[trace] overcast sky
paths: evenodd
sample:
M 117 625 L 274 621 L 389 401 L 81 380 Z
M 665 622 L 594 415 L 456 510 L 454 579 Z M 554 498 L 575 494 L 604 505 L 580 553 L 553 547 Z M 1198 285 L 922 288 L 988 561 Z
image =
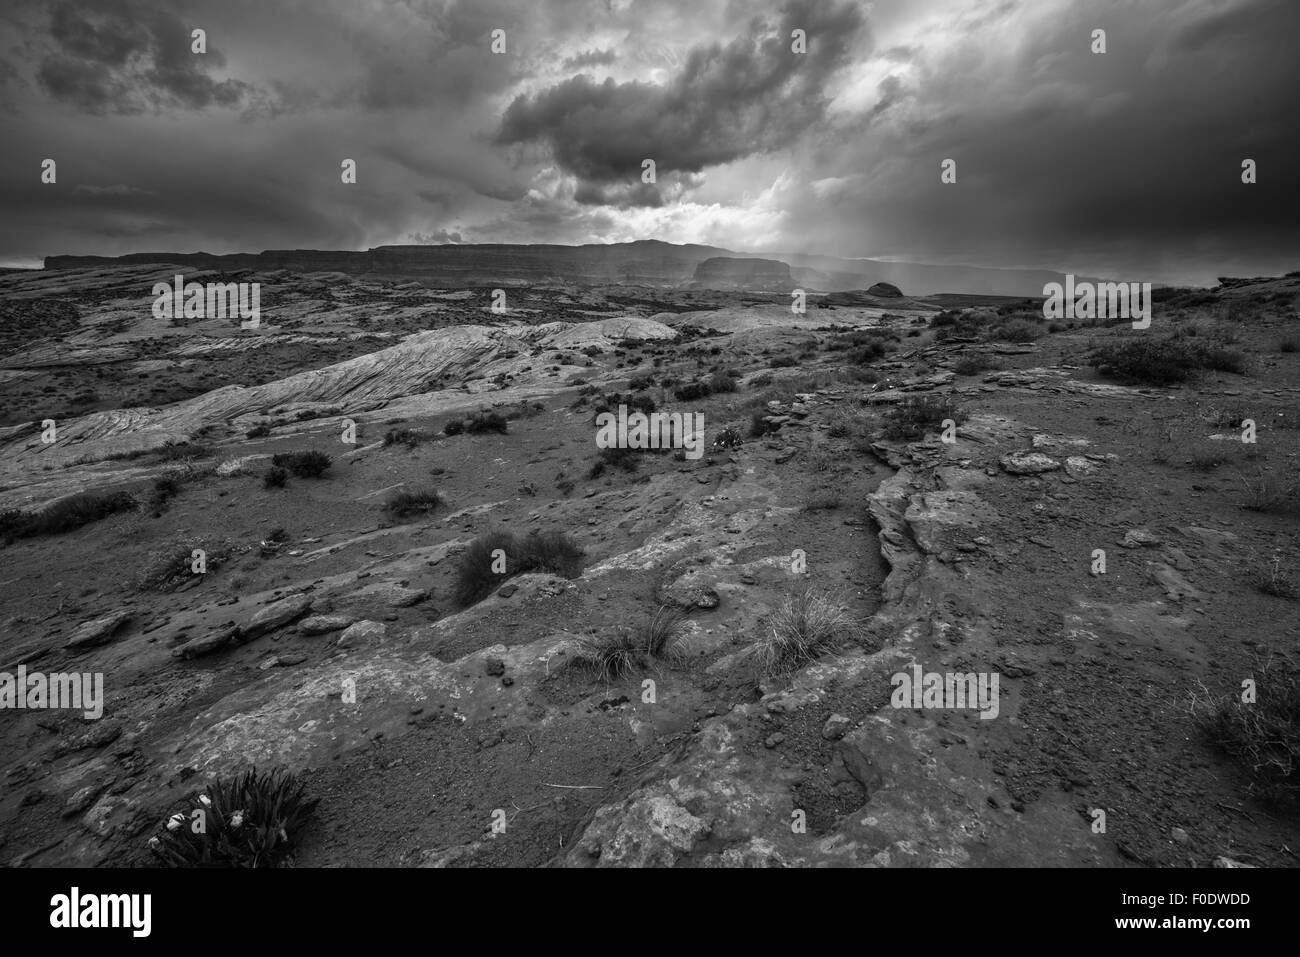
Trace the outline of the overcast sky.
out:
M 1135 280 L 1211 283 L 1216 276 L 1300 270 L 1300 0 L 484 0 L 5 0 L 0 12 L 0 262 L 27 264 L 54 253 L 110 254 L 162 250 L 226 252 L 298 247 L 354 249 L 405 242 L 610 242 L 651 238 L 739 249 L 998 266 L 1035 266 Z M 1244 158 L 1258 161 L 1258 184 L 1240 182 Z M 357 161 L 357 184 L 339 181 L 343 158 Z M 194 27 L 207 31 L 207 54 L 190 53 Z M 57 161 L 57 184 L 41 184 L 41 161 Z M 656 160 L 658 183 L 640 182 L 644 158 Z M 957 183 L 940 183 L 940 164 L 957 161 Z M 794 29 L 806 30 L 807 52 L 790 51 Z M 506 53 L 490 52 L 494 29 L 505 30 Z M 1106 30 L 1106 54 L 1090 52 L 1097 28 Z

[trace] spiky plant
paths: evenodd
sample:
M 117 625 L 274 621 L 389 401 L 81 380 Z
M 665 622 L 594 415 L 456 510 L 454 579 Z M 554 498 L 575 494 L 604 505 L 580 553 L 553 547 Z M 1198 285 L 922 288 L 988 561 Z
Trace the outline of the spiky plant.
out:
M 768 618 L 768 633 L 756 644 L 755 653 L 764 671 L 770 674 L 790 670 L 815 659 L 839 644 L 851 626 L 852 620 L 844 610 L 815 589 L 805 588 L 787 597 Z
M 252 768 L 226 780 L 218 778 L 205 791 L 189 796 L 186 807 L 170 816 L 162 833 L 149 841 L 150 849 L 165 865 L 175 867 L 273 867 L 291 864 L 291 852 L 300 832 L 319 801 L 305 796 L 305 787 L 295 775 L 280 768 L 264 773 Z

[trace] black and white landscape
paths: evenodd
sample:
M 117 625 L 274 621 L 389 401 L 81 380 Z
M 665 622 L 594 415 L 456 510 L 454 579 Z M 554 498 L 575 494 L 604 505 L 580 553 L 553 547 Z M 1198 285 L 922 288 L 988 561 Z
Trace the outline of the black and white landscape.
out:
M 1300 138 L 1300 6 L 1289 0 L 755 0 L 376 0 L 57 0 L 14 0 L 0 24 L 0 855 L 11 866 L 584 867 L 1292 867 L 1300 846 Z

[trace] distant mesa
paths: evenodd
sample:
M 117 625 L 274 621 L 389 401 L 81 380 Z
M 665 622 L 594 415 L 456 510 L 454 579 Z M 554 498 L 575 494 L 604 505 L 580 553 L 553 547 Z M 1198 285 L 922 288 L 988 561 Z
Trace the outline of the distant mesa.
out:
M 746 258 L 710 257 L 696 266 L 692 283 L 692 287 L 722 290 L 747 290 L 785 292 L 795 288 L 789 265 L 778 260 Z
M 469 286 L 548 284 L 629 285 L 668 288 L 690 287 L 784 292 L 796 288 L 819 293 L 851 291 L 878 299 L 900 297 L 903 288 L 912 296 L 959 291 L 972 294 L 1023 296 L 1040 296 L 1046 282 L 1064 282 L 1064 274 L 1052 271 L 939 265 L 836 257 L 772 251 L 767 258 L 713 246 L 641 240 L 635 242 L 570 246 L 547 244 L 464 244 L 380 246 L 357 251 L 304 249 L 222 254 L 163 252 L 132 253 L 117 257 L 52 255 L 43 262 L 47 270 L 154 264 L 163 264 L 228 273 L 244 270 L 344 274 L 417 281 L 423 286 L 463 289 Z

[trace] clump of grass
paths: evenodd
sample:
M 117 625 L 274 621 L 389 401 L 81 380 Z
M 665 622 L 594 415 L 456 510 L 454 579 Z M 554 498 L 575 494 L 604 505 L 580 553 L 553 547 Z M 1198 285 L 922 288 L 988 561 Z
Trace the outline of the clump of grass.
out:
M 600 448 L 596 461 L 591 467 L 588 473 L 588 479 L 600 478 L 608 469 L 615 468 L 628 472 L 633 472 L 637 470 L 639 463 L 638 451 L 628 448 L 618 447 Z
M 129 492 L 119 490 L 108 492 L 82 492 L 57 501 L 35 512 L 11 510 L 0 515 L 0 534 L 8 538 L 27 538 L 61 534 L 80 528 L 114 514 L 135 510 L 139 503 Z
M 996 370 L 1002 368 L 1001 364 L 993 360 L 985 354 L 974 354 L 964 356 L 954 363 L 953 370 L 957 375 L 968 376 Z
M 273 466 L 286 469 L 296 477 L 301 478 L 319 478 L 328 470 L 332 462 L 330 456 L 318 450 L 305 450 L 286 453 L 279 453 L 273 456 L 272 461 Z
M 148 842 L 151 850 L 167 867 L 276 867 L 290 863 L 293 847 L 317 805 L 319 799 L 307 798 L 305 787 L 294 774 L 278 769 L 265 774 L 253 769 L 226 780 L 218 778 L 206 791 L 190 796 L 185 807 L 169 818 L 162 833 Z M 194 821 L 201 816 L 204 823 L 203 833 L 195 833 Z
M 1271 562 L 1267 561 L 1259 562 L 1251 569 L 1250 581 L 1259 591 L 1277 597 L 1295 600 L 1300 600 L 1300 585 L 1287 568 L 1283 568 L 1281 556 L 1274 556 Z
M 470 434 L 477 435 L 493 432 L 501 434 L 508 434 L 508 420 L 497 411 L 480 411 L 475 413 L 464 423 L 465 431 Z
M 1108 344 L 1094 351 L 1087 361 L 1104 375 L 1129 383 L 1165 386 L 1185 382 L 1199 371 L 1210 370 L 1244 373 L 1245 360 L 1241 353 L 1217 346 L 1182 341 L 1171 338 L 1158 339 L 1144 336 Z
M 421 431 L 402 428 L 391 430 L 385 433 L 383 443 L 385 447 L 399 444 L 404 445 L 410 450 L 427 440 L 427 436 Z
M 547 572 L 572 579 L 581 573 L 584 550 L 566 534 L 534 532 L 521 539 L 508 531 L 493 531 L 474 540 L 457 561 L 453 588 L 454 598 L 463 608 L 479 602 L 512 576 L 529 572 Z
M 1266 800 L 1281 801 L 1300 797 L 1300 672 L 1292 665 L 1270 660 L 1255 670 L 1255 701 L 1241 701 L 1241 690 L 1217 698 L 1203 687 L 1192 695 L 1191 711 L 1201 731 L 1210 743 L 1237 761 L 1246 773 L 1252 791 Z
M 141 590 L 171 591 L 192 580 L 197 573 L 194 569 L 194 544 L 180 542 L 170 546 L 159 559 L 148 566 L 137 582 L 137 587 Z M 211 574 L 227 561 L 231 554 L 226 548 L 203 545 L 205 574 Z
M 1245 499 L 1241 506 L 1252 511 L 1268 513 L 1284 512 L 1300 507 L 1300 487 L 1268 471 L 1262 465 L 1257 467 L 1252 474 L 1239 473 L 1238 477 L 1243 487 Z
M 853 623 L 848 614 L 815 589 L 806 588 L 788 597 L 773 611 L 768 620 L 768 633 L 756 644 L 755 653 L 765 673 L 773 674 L 793 669 L 817 658 L 836 647 L 845 637 Z
M 950 419 L 956 424 L 965 420 L 966 414 L 951 395 L 927 395 L 918 398 L 905 400 L 890 408 L 885 416 L 884 437 L 891 440 L 914 441 L 923 438 L 927 431 L 940 427 L 944 421 Z
M 574 659 L 577 664 L 591 668 L 606 682 L 621 678 L 639 665 L 647 666 L 656 660 L 681 661 L 688 649 L 683 633 L 687 619 L 681 611 L 669 606 L 662 606 L 639 628 L 620 627 L 610 632 L 581 636 Z
M 429 513 L 442 503 L 442 498 L 436 490 L 426 488 L 412 491 L 405 490 L 396 492 L 389 496 L 384 505 L 385 512 L 391 519 L 402 519 Z

